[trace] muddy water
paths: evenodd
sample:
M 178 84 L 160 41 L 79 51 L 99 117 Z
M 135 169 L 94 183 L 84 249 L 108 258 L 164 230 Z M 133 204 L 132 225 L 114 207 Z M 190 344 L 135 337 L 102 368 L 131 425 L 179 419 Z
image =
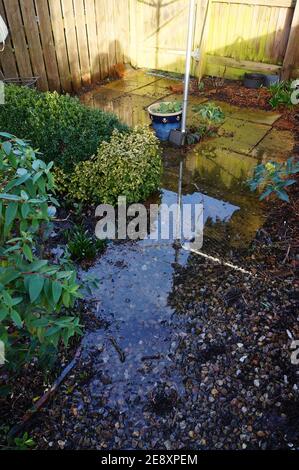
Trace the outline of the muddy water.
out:
M 88 272 L 100 281 L 99 288 L 93 292 L 93 300 L 98 299 L 95 305 L 97 316 L 107 322 L 107 327 L 86 334 L 83 340 L 83 357 L 92 359 L 92 378 L 88 385 L 91 410 L 96 410 L 99 406 L 120 411 L 127 425 L 137 431 L 143 427 L 148 410 L 160 413 L 176 399 L 184 399 L 184 380 L 174 366 L 173 359 L 185 333 L 184 323 L 189 319 L 180 317 L 170 305 L 169 298 L 173 290 L 174 274 L 178 266 L 185 266 L 190 254 L 174 243 L 174 233 L 170 240 L 146 240 L 122 243 L 110 243 L 104 255 Z M 261 208 L 244 183 L 256 162 L 253 158 L 220 149 L 212 141 L 196 147 L 187 153 L 171 148 L 164 148 L 164 171 L 161 193 L 150 202 L 169 204 L 177 203 L 179 191 L 183 203 L 204 203 L 204 235 L 203 252 L 219 256 L 229 261 L 232 251 L 248 246 L 256 231 L 262 224 L 264 216 Z

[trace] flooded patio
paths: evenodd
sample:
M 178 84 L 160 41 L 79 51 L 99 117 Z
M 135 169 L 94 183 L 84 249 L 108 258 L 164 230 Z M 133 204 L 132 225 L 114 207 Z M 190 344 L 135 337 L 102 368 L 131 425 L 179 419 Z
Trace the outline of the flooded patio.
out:
M 258 446 L 259 439 L 255 433 L 263 429 L 263 415 L 260 411 L 259 392 L 255 396 L 251 388 L 257 388 L 260 372 L 249 366 L 247 359 L 254 349 L 256 337 L 262 337 L 263 326 L 256 328 L 255 292 L 263 289 L 263 281 L 253 274 L 242 272 L 242 253 L 246 252 L 266 217 L 263 206 L 249 190 L 246 182 L 256 164 L 272 156 L 273 146 L 278 159 L 289 156 L 293 143 L 292 133 L 274 130 L 273 124 L 279 117 L 278 113 L 232 107 L 224 103 L 217 103 L 223 108 L 226 117 L 218 136 L 198 144 L 186 151 L 167 146 L 163 147 L 164 170 L 161 191 L 149 202 L 171 206 L 181 198 L 182 203 L 202 203 L 204 208 L 204 225 L 203 246 L 197 255 L 174 242 L 174 236 L 167 241 L 142 240 L 108 244 L 106 251 L 88 272 L 81 271 L 82 278 L 92 274 L 99 282 L 99 286 L 93 293 L 91 299 L 95 314 L 103 326 L 87 331 L 82 342 L 82 374 L 87 376 L 74 389 L 67 401 L 63 430 L 66 448 L 167 448 L 248 448 Z M 172 95 L 168 88 L 172 81 L 139 71 L 128 73 L 124 80 L 112 82 L 84 95 L 81 99 L 85 104 L 112 111 L 129 125 L 149 124 L 146 107 L 158 100 L 182 99 L 177 95 Z M 190 97 L 189 123 L 195 119 L 191 105 L 204 101 L 200 98 Z M 270 395 L 277 393 L 277 385 L 274 380 Z

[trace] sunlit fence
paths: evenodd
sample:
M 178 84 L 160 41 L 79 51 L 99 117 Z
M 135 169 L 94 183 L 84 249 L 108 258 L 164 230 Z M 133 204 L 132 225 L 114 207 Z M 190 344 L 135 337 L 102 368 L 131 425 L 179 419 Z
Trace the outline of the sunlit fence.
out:
M 7 78 L 39 76 L 40 89 L 76 90 L 115 73 L 123 63 L 130 63 L 134 66 L 152 68 L 183 73 L 189 0 L 0 0 L 0 13 L 6 22 L 10 32 L 4 51 L 0 53 L 0 71 Z M 281 73 L 285 78 L 299 76 L 299 2 L 292 0 L 197 0 L 192 67 L 192 73 L 199 77 L 205 74 L 230 78 L 239 78 L 247 71 L 260 71 L 264 73 Z

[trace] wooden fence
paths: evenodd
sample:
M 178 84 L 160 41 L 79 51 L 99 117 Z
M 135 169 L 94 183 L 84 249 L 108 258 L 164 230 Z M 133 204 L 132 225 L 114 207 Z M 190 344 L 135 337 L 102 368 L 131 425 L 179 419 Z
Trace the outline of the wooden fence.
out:
M 193 60 L 193 73 L 198 76 L 205 74 L 238 79 L 246 70 L 278 73 L 283 69 L 285 76 L 299 74 L 299 46 L 299 1 L 289 0 L 197 0 L 196 23 L 193 48 L 199 55 L 199 61 Z M 188 0 L 131 0 L 131 10 L 131 60 L 134 65 L 162 69 L 175 72 L 183 72 L 187 32 Z
M 108 76 L 115 64 L 128 62 L 129 58 L 127 54 L 129 46 L 129 0 L 0 0 L 0 13 L 7 23 L 10 34 L 4 52 L 0 53 L 0 69 L 5 77 L 32 76 L 40 76 L 39 85 L 40 89 L 75 91 L 90 83 Z
M 135 66 L 152 68 L 183 73 L 187 30 L 188 0 L 0 0 L 0 12 L 7 24 L 10 32 L 4 52 L 0 52 L 0 71 L 6 78 L 39 76 L 39 87 L 43 89 L 75 91 L 112 73 L 116 64 L 129 63 Z M 197 12 L 194 42 L 193 74 L 201 77 L 204 73 L 231 78 L 239 78 L 245 70 L 256 71 L 281 72 L 285 78 L 299 75 L 299 0 L 232 0 L 197 0 Z

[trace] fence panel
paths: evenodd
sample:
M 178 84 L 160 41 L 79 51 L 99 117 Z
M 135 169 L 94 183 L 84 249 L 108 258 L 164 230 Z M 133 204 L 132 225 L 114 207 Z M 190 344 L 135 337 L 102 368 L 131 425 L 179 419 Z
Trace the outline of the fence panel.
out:
M 135 66 L 159 69 L 184 73 L 186 39 L 187 35 L 188 0 L 0 0 L 0 12 L 9 27 L 9 34 L 4 51 L 0 53 L 0 78 L 40 76 L 39 89 L 78 91 L 81 87 L 113 74 L 116 64 L 129 63 Z M 299 1 L 293 0 L 197 0 L 196 23 L 193 48 L 198 51 L 192 62 L 192 73 L 200 77 L 205 74 L 230 78 L 240 78 L 246 71 L 282 72 L 284 78 L 299 76 Z
M 242 2 L 234 0 L 212 0 L 211 5 L 211 13 L 209 29 L 209 34 L 206 51 L 207 55 L 207 62 L 206 73 L 213 75 L 223 75 L 230 78 L 239 78 L 244 72 L 244 65 L 248 68 L 248 62 L 253 62 L 250 66 L 252 70 L 263 69 L 261 64 L 265 64 L 265 71 L 277 71 L 276 67 L 271 68 L 269 65 L 282 66 L 288 43 L 294 11 L 294 5 L 292 1 L 279 0 L 270 2 L 265 0 L 255 1 L 250 0 Z M 225 62 L 223 58 L 232 59 Z
M 39 76 L 38 87 L 43 90 L 52 90 L 75 91 L 111 74 L 116 64 L 130 61 L 129 47 L 130 37 L 129 0 L 0 0 L 0 12 L 9 27 L 9 34 L 4 52 L 0 52 L 0 77 L 9 78 Z

